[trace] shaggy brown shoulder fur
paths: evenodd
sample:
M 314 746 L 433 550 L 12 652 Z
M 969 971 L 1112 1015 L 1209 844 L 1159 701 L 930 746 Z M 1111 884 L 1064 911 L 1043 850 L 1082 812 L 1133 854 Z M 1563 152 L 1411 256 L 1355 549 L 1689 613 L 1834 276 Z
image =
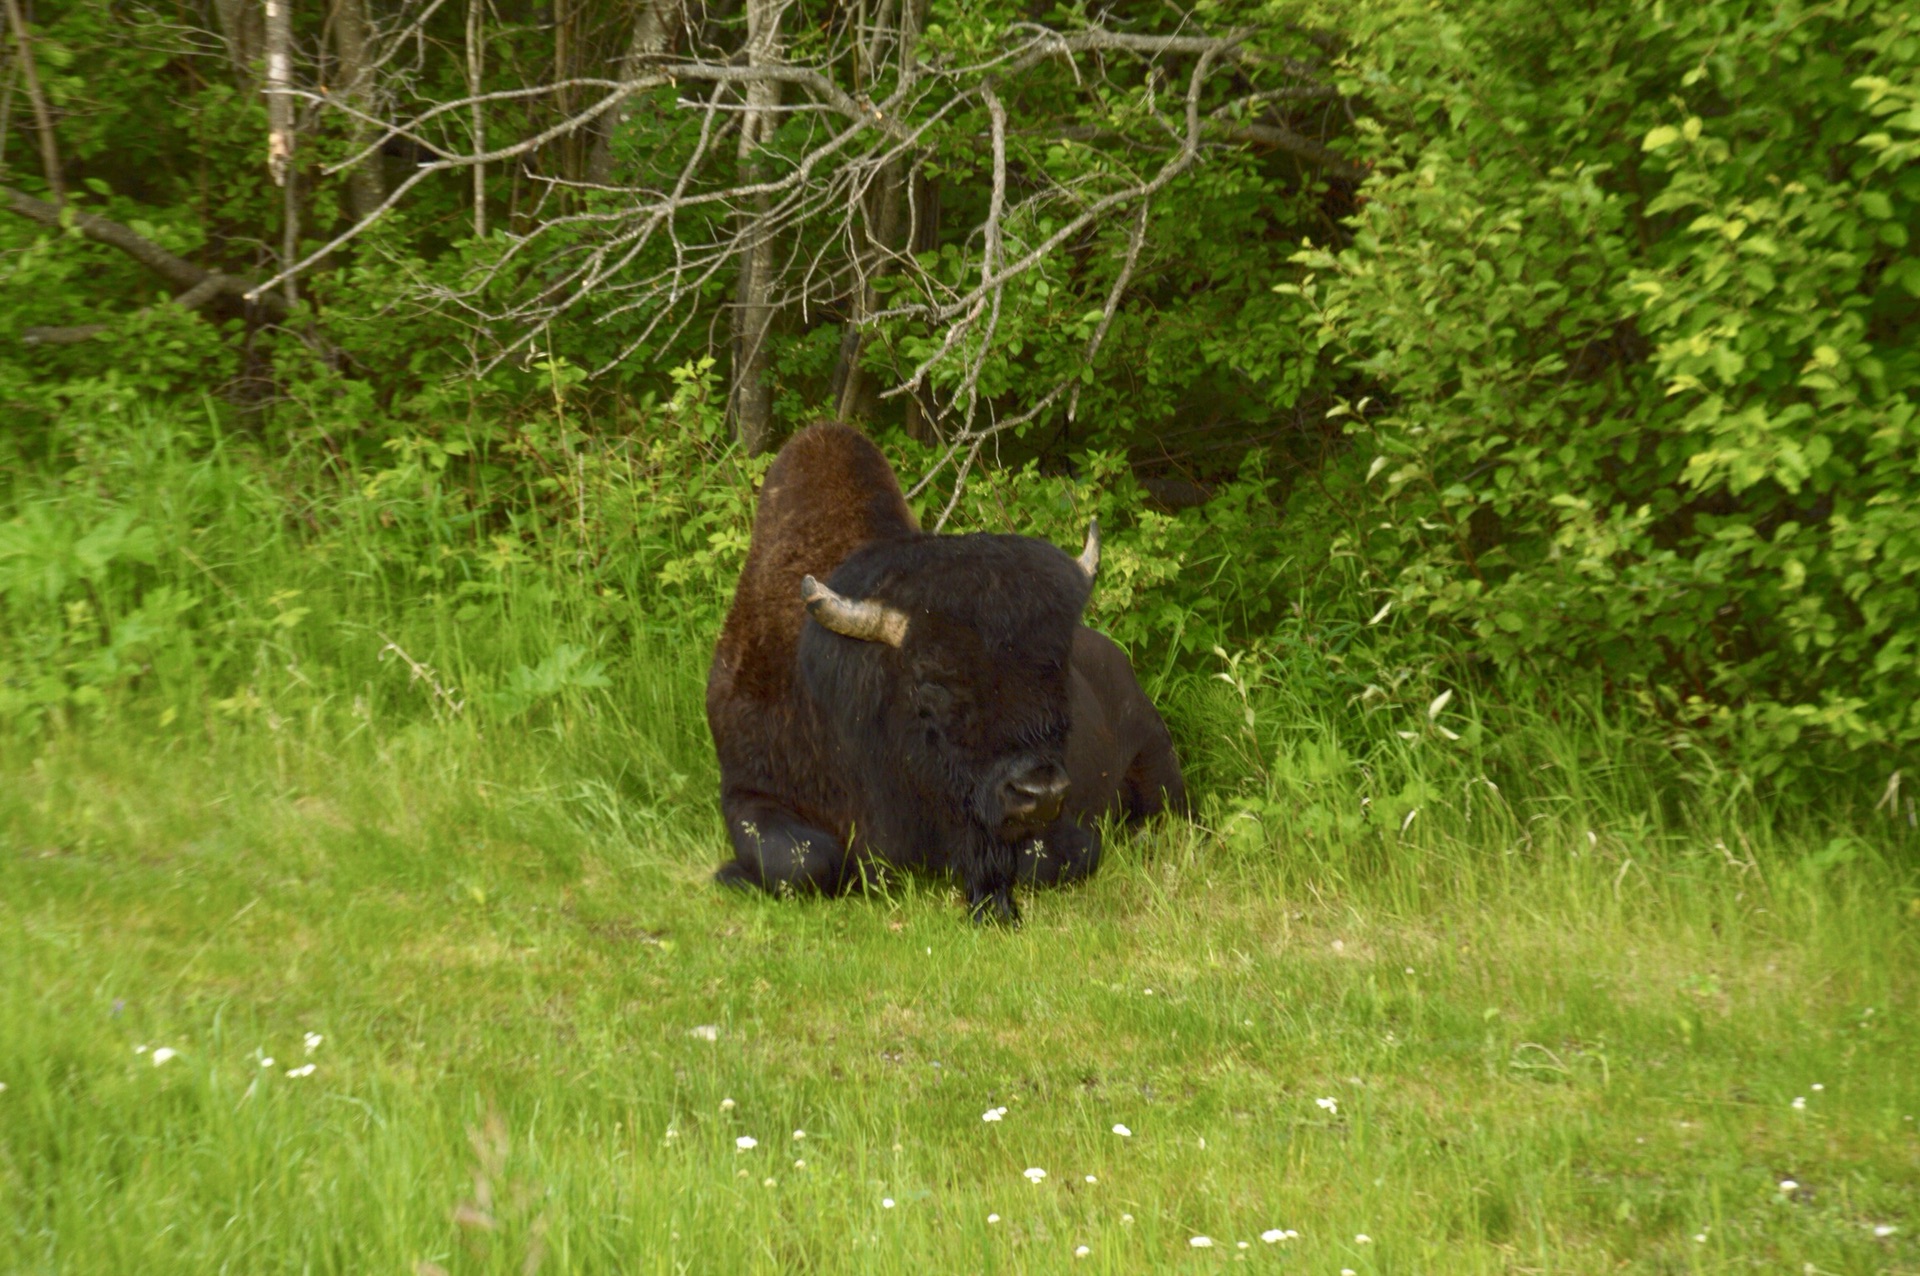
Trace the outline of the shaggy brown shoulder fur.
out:
M 816 425 L 793 437 L 780 452 L 762 485 L 750 549 L 717 648 L 708 691 L 710 713 L 716 697 L 770 702 L 786 698 L 792 682 L 796 646 L 807 615 L 799 593 L 802 577 L 810 574 L 823 581 L 854 550 L 872 540 L 910 535 L 920 531 L 886 459 L 862 433 L 842 425 Z

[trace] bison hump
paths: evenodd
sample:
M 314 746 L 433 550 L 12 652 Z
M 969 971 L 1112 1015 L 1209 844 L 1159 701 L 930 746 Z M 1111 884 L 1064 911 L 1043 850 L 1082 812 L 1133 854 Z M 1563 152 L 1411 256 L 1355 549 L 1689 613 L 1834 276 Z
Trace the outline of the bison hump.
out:
M 916 535 L 919 530 L 889 463 L 874 444 L 859 431 L 840 425 L 816 425 L 795 435 L 778 453 L 762 485 L 747 559 L 721 637 L 709 683 L 709 698 L 743 696 L 758 700 L 782 699 L 791 689 L 797 643 L 806 618 L 799 585 L 806 574 L 824 580 L 855 550 L 874 541 Z

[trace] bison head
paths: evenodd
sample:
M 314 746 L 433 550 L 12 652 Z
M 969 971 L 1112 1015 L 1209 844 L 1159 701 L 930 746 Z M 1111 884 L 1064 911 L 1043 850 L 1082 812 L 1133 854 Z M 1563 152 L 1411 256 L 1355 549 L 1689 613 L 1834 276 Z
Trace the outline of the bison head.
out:
M 954 870 L 968 890 L 975 916 L 1018 920 L 1011 893 L 1020 849 L 1060 819 L 1067 788 L 1068 659 L 1099 559 L 1097 526 L 1078 561 L 1048 543 L 1016 535 L 917 536 L 869 544 L 847 557 L 825 586 L 807 576 L 802 596 L 814 621 L 800 639 L 799 664 L 809 694 L 829 725 L 841 778 L 864 822 L 855 833 L 893 862 Z

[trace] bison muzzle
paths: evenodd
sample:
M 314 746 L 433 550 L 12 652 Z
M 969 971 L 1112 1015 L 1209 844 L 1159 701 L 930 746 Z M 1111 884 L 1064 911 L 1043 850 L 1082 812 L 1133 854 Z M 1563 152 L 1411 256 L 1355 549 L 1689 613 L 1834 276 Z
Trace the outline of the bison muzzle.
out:
M 1186 799 L 1170 736 L 1117 645 L 1079 624 L 1099 561 L 1097 526 L 1077 559 L 1041 540 L 1009 535 L 930 535 L 920 531 L 884 458 L 863 435 L 842 426 L 815 426 L 791 439 L 767 472 L 746 563 L 709 672 L 707 711 L 720 766 L 722 810 L 736 857 L 716 874 L 726 884 L 831 895 L 900 870 L 950 871 L 965 886 L 974 918 L 1017 922 L 1014 883 L 1060 884 L 1092 873 L 1100 860 L 1099 817 L 1140 819 Z

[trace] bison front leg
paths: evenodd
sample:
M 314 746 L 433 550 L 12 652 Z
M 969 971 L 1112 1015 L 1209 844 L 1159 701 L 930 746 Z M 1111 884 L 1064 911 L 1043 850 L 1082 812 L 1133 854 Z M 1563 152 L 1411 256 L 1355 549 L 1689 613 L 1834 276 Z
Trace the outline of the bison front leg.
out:
M 1015 927 L 1020 925 L 1020 915 L 1012 894 L 1017 868 L 1017 853 L 1013 844 L 976 829 L 969 831 L 960 853 L 953 862 L 954 871 L 968 895 L 971 918 L 976 924 L 997 923 Z
M 1072 819 L 1062 818 L 1040 835 L 1020 845 L 1017 870 L 1021 883 L 1039 886 L 1063 885 L 1092 875 L 1099 865 L 1102 845 L 1099 830 L 1090 823 L 1084 827 Z
M 802 893 L 839 894 L 846 886 L 848 855 L 836 836 L 812 825 L 778 804 L 764 799 L 730 799 L 723 802 L 723 812 L 736 857 L 716 871 L 715 878 L 722 884 L 738 887 L 756 887 L 774 894 Z

